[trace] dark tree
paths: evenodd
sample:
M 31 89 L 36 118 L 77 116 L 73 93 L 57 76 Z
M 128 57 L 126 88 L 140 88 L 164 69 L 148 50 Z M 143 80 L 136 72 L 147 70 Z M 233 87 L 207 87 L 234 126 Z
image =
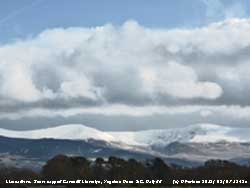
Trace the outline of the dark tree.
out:
M 86 158 L 82 157 L 68 157 L 61 155 L 59 155 L 53 158 L 54 159 L 49 160 L 43 168 L 42 173 L 44 178 L 49 179 L 57 180 L 61 179 L 74 180 L 77 178 L 82 178 L 87 179 L 91 176 L 90 163 Z

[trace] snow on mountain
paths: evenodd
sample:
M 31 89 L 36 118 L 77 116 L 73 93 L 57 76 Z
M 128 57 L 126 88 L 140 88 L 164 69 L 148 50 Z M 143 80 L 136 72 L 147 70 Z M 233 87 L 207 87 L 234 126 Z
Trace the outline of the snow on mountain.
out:
M 210 124 L 198 124 L 196 125 L 192 125 L 185 128 L 179 128 L 159 130 L 152 130 L 133 132 L 115 132 L 109 133 L 113 136 L 119 140 L 119 141 L 134 145 L 151 145 L 164 146 L 170 143 L 175 142 L 217 142 L 221 141 L 236 142 L 245 142 L 250 141 L 249 133 L 250 135 L 250 129 L 244 128 L 233 128 L 216 125 Z
M 56 127 L 35 130 L 25 131 L 15 131 L 3 129 L 0 129 L 0 135 L 3 136 L 13 138 L 21 138 L 34 139 L 49 138 L 60 139 L 81 140 L 92 139 L 108 141 L 115 141 L 112 135 L 109 134 L 98 130 L 93 128 L 87 127 L 83 125 L 79 124 L 71 124 L 67 125 L 64 125 Z
M 170 143 L 175 142 L 189 142 L 198 143 L 226 141 L 231 142 L 246 142 L 250 141 L 250 128 L 233 128 L 222 126 L 210 124 L 202 124 L 192 125 L 185 128 L 164 129 L 160 130 L 150 130 L 131 132 L 105 132 L 78 124 L 72 124 L 70 125 L 65 125 L 51 128 L 35 130 L 25 131 L 13 131 L 4 129 L 0 129 L 0 135 L 7 137 L 18 138 L 24 138 L 35 139 L 48 138 L 61 139 L 80 140 L 93 139 L 106 141 L 109 142 L 118 142 L 129 145 L 144 146 L 165 146 Z
M 189 141 L 194 142 L 218 142 L 222 141 L 233 142 L 245 142 L 250 141 L 249 135 L 250 131 L 250 129 L 248 128 L 234 128 L 221 126 L 217 125 L 206 124 L 202 124 L 195 127 L 196 126 L 192 127 L 197 130 L 201 134 L 197 134 Z M 247 132 L 247 136 L 246 134 Z

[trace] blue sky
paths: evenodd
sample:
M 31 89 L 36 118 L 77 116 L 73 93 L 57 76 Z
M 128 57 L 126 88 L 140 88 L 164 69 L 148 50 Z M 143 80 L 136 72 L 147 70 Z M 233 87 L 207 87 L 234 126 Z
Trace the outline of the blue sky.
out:
M 201 26 L 215 21 L 219 21 L 228 17 L 248 17 L 248 15 L 250 4 L 248 0 L 161 0 L 154 1 L 152 0 L 107 0 L 103 1 L 97 0 L 76 0 L 72 1 L 68 0 L 10 0 L 6 1 L 2 0 L 0 2 L 0 32 L 1 30 L 0 41 L 3 43 L 17 39 L 36 35 L 46 29 L 58 27 L 87 27 L 103 25 L 107 23 L 111 23 L 115 25 L 122 25 L 126 20 L 131 19 L 135 20 L 140 24 L 147 27 L 180 28 L 187 28 Z

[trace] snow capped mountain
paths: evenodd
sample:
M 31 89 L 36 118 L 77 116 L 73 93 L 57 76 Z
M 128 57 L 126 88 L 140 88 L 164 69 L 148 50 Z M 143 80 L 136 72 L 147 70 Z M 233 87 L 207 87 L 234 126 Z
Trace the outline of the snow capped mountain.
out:
M 231 142 L 249 142 L 250 140 L 249 136 L 250 130 L 249 128 L 234 128 L 216 125 L 208 124 L 202 124 L 200 125 L 194 126 L 190 126 L 190 129 L 194 128 L 193 129 L 196 133 L 194 137 L 189 141 L 194 142 L 203 142 L 201 143 L 208 142 L 218 142 L 222 141 Z
M 30 159 L 36 158 L 45 161 L 58 154 L 75 155 L 81 155 L 89 158 L 116 156 L 128 158 L 145 159 L 155 156 L 160 157 L 167 161 L 173 161 L 170 163 L 185 165 L 194 165 L 201 164 L 206 161 L 212 159 L 218 159 L 233 160 L 239 163 L 248 163 L 250 156 L 250 128 L 233 128 L 210 124 L 202 124 L 192 125 L 184 128 L 180 128 L 157 130 L 150 130 L 131 132 L 105 132 L 78 124 L 70 124 L 44 129 L 24 131 L 16 131 L 0 129 L 0 154 L 16 155 Z M 41 138 L 49 138 L 45 140 Z
M 120 141 L 128 144 L 135 145 L 151 145 L 164 146 L 170 143 L 175 142 L 184 142 L 182 143 L 191 142 L 203 142 L 201 143 L 212 142 L 226 141 L 231 142 L 246 142 L 250 141 L 249 135 L 250 133 L 250 129 L 246 128 L 233 128 L 216 125 L 210 124 L 199 124 L 195 125 L 192 125 L 185 128 L 166 129 L 162 130 L 152 130 L 133 132 L 115 132 L 109 133 Z
M 160 130 L 151 130 L 131 132 L 105 132 L 78 124 L 71 124 L 51 128 L 27 131 L 15 131 L 3 129 L 0 129 L 0 135 L 5 137 L 18 138 L 38 139 L 45 138 L 63 139 L 76 140 L 85 140 L 89 139 L 102 140 L 108 142 L 115 142 L 122 143 L 127 145 L 142 146 L 165 146 L 173 142 L 180 142 L 185 143 L 189 142 L 194 143 L 219 142 L 219 141 L 236 142 L 246 142 L 250 141 L 249 134 L 250 136 L 250 129 L 246 128 L 233 128 L 210 124 L 202 124 L 192 125 L 185 128 L 164 129 Z
M 15 131 L 3 129 L 0 129 L 0 135 L 3 136 L 13 138 L 19 138 L 34 139 L 49 138 L 60 139 L 79 140 L 94 139 L 98 140 L 111 141 L 115 141 L 112 135 L 109 134 L 98 130 L 96 129 L 85 126 L 78 124 L 69 124 L 67 125 L 63 125 L 61 126 L 44 129 L 33 130 L 27 131 Z

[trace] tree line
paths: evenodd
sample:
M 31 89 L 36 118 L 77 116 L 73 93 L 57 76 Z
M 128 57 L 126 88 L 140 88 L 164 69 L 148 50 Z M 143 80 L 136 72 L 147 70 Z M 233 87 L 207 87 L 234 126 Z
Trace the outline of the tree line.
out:
M 47 162 L 39 173 L 26 169 L 2 168 L 0 171 L 0 179 L 3 186 L 6 179 L 19 180 L 23 179 L 33 181 L 34 179 L 47 180 L 58 180 L 62 179 L 69 180 L 83 179 L 90 180 L 132 180 L 134 183 L 137 180 L 163 180 L 162 185 L 172 185 L 172 180 L 204 180 L 208 179 L 217 180 L 224 180 L 228 179 L 233 180 L 245 180 L 250 182 L 250 167 L 246 166 L 241 166 L 231 162 L 222 160 L 210 160 L 204 163 L 204 165 L 196 168 L 186 168 L 179 166 L 168 165 L 161 158 L 156 158 L 144 161 L 138 161 L 134 159 L 130 159 L 126 160 L 121 158 L 111 156 L 108 159 L 96 158 L 93 162 L 83 157 L 71 157 L 63 155 L 58 155 Z M 135 183 L 129 186 L 139 186 Z

